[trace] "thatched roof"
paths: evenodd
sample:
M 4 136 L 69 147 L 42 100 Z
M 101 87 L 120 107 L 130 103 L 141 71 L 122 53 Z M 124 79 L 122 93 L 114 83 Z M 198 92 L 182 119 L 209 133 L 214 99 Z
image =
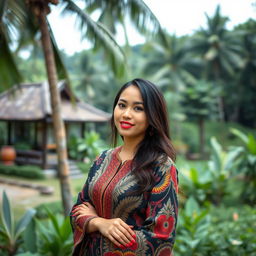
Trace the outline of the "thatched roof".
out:
M 52 112 L 50 101 L 49 85 L 45 82 L 46 83 L 21 84 L 19 87 L 15 86 L 10 90 L 0 94 L 0 120 L 15 120 L 26 121 L 39 120 L 47 118 L 51 118 Z M 74 103 L 72 103 L 70 94 L 65 82 L 60 82 L 58 85 L 61 97 L 61 106 L 62 116 L 64 121 L 87 122 L 89 121 L 94 122 L 104 122 L 110 120 L 110 114 L 100 110 L 93 106 L 85 103 L 74 97 Z

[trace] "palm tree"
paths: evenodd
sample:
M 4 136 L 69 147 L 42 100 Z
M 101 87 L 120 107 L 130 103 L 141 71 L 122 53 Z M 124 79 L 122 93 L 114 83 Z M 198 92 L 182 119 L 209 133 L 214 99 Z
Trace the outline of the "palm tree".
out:
M 190 50 L 198 56 L 200 56 L 203 62 L 205 67 L 203 77 L 203 79 L 215 81 L 219 85 L 224 83 L 225 79 L 233 77 L 237 69 L 241 69 L 244 64 L 241 54 L 242 50 L 241 45 L 240 38 L 237 33 L 231 32 L 226 29 L 226 24 L 229 18 L 221 16 L 220 10 L 220 6 L 217 6 L 215 13 L 213 17 L 209 17 L 206 13 L 207 23 L 207 28 L 201 28 L 192 38 L 192 44 Z M 224 121 L 224 102 L 223 97 L 219 99 L 219 107 L 220 119 Z
M 60 99 L 57 87 L 58 74 L 63 77 L 68 78 L 66 70 L 61 60 L 60 55 L 49 24 L 47 21 L 47 16 L 50 12 L 50 4 L 58 4 L 63 6 L 63 13 L 72 13 L 79 19 L 83 34 L 86 27 L 86 31 L 83 36 L 92 41 L 95 47 L 103 47 L 107 56 L 110 57 L 113 68 L 119 67 L 118 63 L 123 63 L 124 55 L 121 49 L 110 32 L 102 23 L 93 21 L 89 15 L 75 4 L 75 1 L 69 0 L 16 0 L 18 1 L 3 0 L 0 4 L 0 58 L 0 75 L 9 87 L 15 83 L 19 83 L 22 79 L 19 73 L 9 46 L 14 42 L 12 33 L 16 34 L 19 44 L 18 49 L 23 45 L 35 38 L 40 32 L 41 36 L 41 42 L 44 54 L 45 62 L 50 90 L 54 130 L 57 147 L 60 180 L 62 196 L 62 201 L 65 215 L 68 215 L 72 205 L 67 157 L 66 140 L 64 125 L 61 118 Z M 150 10 L 146 6 L 142 0 L 133 1 L 115 1 L 117 3 L 122 2 L 121 6 L 123 10 L 131 6 L 129 10 L 132 17 L 136 17 L 139 24 L 141 20 L 150 18 L 154 21 L 158 29 L 160 28 L 159 24 Z M 101 10 L 103 4 L 108 5 L 114 1 L 92 1 L 87 0 L 88 5 L 94 2 Z M 115 10 L 115 4 L 111 7 Z M 1 68 L 5 65 L 4 69 Z
M 193 84 L 197 81 L 190 71 L 190 68 L 196 65 L 195 59 L 192 59 L 187 50 L 187 42 L 186 38 L 177 38 L 175 35 L 169 36 L 166 35 L 167 44 L 154 43 L 150 43 L 148 50 L 153 51 L 149 61 L 147 61 L 144 70 L 146 74 L 150 75 L 152 80 L 157 82 L 158 85 L 163 87 L 163 89 L 170 89 L 173 91 L 179 91 L 185 89 L 186 85 Z
M 236 93 L 238 96 L 238 101 L 236 105 L 237 109 L 237 116 L 239 119 L 239 121 L 245 125 L 252 127 L 256 127 L 256 121 L 255 117 L 256 107 L 254 102 L 256 101 L 256 50 L 256 20 L 250 19 L 243 24 L 238 25 L 235 30 L 242 32 L 242 44 L 244 51 L 243 57 L 245 61 L 245 65 L 241 72 L 238 74 L 239 76 L 237 88 Z

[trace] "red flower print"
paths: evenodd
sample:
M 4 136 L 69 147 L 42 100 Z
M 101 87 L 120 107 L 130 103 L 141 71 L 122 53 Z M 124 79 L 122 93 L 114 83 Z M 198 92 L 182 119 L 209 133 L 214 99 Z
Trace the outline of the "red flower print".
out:
M 163 249 L 162 249 L 158 255 L 159 256 L 172 256 L 172 252 L 170 248 L 165 248 Z
M 138 247 L 138 246 L 137 242 L 133 243 L 129 248 L 131 250 L 136 251 Z
M 167 217 L 166 215 L 161 215 L 157 218 L 156 222 L 156 226 L 155 224 L 154 231 L 155 237 L 162 239 L 168 239 L 170 236 L 171 232 L 172 232 L 174 227 L 175 221 L 174 217 L 172 216 Z

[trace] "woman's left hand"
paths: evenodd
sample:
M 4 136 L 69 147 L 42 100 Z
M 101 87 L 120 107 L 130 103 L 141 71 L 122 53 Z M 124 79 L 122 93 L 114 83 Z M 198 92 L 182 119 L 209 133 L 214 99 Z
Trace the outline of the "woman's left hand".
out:
M 75 207 L 75 209 L 73 209 L 72 214 L 73 212 L 72 216 L 75 216 L 77 220 L 83 216 L 90 215 L 94 216 L 98 216 L 96 211 L 94 207 L 88 202 L 83 202 L 83 203 Z

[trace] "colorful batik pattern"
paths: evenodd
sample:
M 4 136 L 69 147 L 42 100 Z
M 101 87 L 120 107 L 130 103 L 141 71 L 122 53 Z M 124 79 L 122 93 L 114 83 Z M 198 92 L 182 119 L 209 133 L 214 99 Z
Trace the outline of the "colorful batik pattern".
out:
M 87 224 L 94 216 L 85 216 L 78 219 L 71 217 L 71 221 L 74 234 L 74 248 L 73 255 L 110 256 L 147 256 L 151 255 L 160 256 L 170 256 L 172 252 L 175 236 L 178 212 L 178 203 L 177 199 L 178 187 L 178 182 L 177 171 L 172 161 L 168 158 L 166 162 L 154 168 L 153 172 L 156 178 L 156 183 L 152 190 L 139 195 L 131 195 L 131 191 L 138 189 L 137 181 L 134 175 L 131 171 L 132 161 L 129 160 L 122 164 L 118 156 L 120 148 L 104 151 L 94 163 L 89 172 L 87 180 L 81 192 L 79 193 L 77 201 L 73 208 L 85 201 L 90 202 L 95 208 L 99 216 L 105 218 L 120 218 L 129 225 L 132 225 L 136 235 L 136 242 L 131 247 L 124 249 L 117 248 L 116 246 L 98 232 L 91 233 L 89 234 L 85 232 Z

